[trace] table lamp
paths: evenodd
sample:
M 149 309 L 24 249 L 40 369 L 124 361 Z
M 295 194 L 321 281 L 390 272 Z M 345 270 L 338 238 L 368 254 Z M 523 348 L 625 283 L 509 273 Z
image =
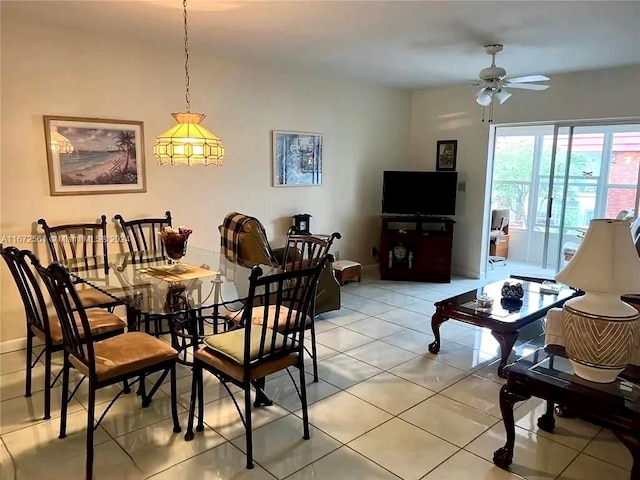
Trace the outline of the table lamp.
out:
M 622 294 L 640 292 L 640 258 L 632 240 L 629 222 L 624 220 L 594 219 L 575 255 L 555 277 L 557 281 L 584 291 L 585 295 L 569 300 L 563 306 L 562 327 L 566 351 L 576 375 L 587 380 L 600 383 L 613 382 L 617 376 L 628 364 L 632 350 L 640 334 L 640 324 L 638 311 L 620 299 Z

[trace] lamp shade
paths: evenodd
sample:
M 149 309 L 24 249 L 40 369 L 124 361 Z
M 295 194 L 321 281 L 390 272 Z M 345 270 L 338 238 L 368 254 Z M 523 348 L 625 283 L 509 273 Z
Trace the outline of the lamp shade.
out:
M 591 223 L 585 237 L 573 258 L 569 262 L 556 276 L 556 280 L 567 285 L 589 292 L 611 294 L 640 293 L 640 258 L 632 240 L 629 222 L 624 220 L 600 219 L 593 219 Z
M 491 103 L 493 99 L 492 92 L 489 88 L 484 88 L 478 92 L 476 98 L 476 102 L 480 105 L 484 107 L 489 106 Z
M 510 98 L 513 95 L 505 90 L 501 89 L 496 92 L 496 96 L 499 101 L 500 104 L 502 104 Z
M 162 165 L 212 165 L 221 166 L 224 155 L 224 147 L 221 140 L 200 124 L 205 117 L 203 113 L 172 113 L 178 124 L 160 135 L 156 140 L 153 151 L 158 163 Z

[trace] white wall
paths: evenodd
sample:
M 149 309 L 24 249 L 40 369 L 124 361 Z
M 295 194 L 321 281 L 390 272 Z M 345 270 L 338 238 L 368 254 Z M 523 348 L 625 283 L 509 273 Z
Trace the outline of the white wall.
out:
M 209 114 L 204 124 L 224 141 L 227 154 L 224 167 L 162 167 L 155 164 L 151 150 L 156 136 L 174 124 L 170 112 L 184 110 L 183 46 L 179 37 L 174 44 L 147 44 L 123 37 L 99 38 L 92 32 L 33 25 L 23 1 L 3 4 L 2 27 L 2 134 L 5 139 L 1 153 L 1 236 L 32 233 L 36 219 L 44 217 L 52 224 L 75 221 L 92 221 L 102 213 L 111 218 L 118 212 L 129 218 L 161 214 L 170 208 L 177 224 L 189 225 L 195 231 L 190 244 L 217 249 L 219 245 L 217 227 L 227 212 L 237 210 L 260 218 L 273 242 L 282 244 L 293 213 L 312 213 L 312 232 L 340 231 L 344 238 L 335 245 L 343 257 L 371 264 L 370 248 L 378 243 L 382 170 L 406 167 L 411 101 L 409 92 L 326 78 L 308 74 L 215 59 L 207 49 L 191 48 L 191 110 Z M 144 121 L 148 192 L 143 194 L 50 197 L 42 115 L 59 115 L 138 120 Z M 294 130 L 324 133 L 323 185 L 315 187 L 271 188 L 271 130 Z M 0 267 L 3 279 L 0 340 L 9 340 L 24 336 L 22 308 L 6 268 Z
M 460 182 L 466 183 L 466 192 L 458 192 L 456 223 L 454 235 L 453 270 L 463 274 L 479 277 L 483 269 L 483 260 L 486 255 L 487 245 L 482 241 L 488 207 L 487 183 L 491 173 L 487 171 L 487 159 L 489 140 L 489 124 L 481 122 L 482 108 L 474 102 L 477 88 L 469 86 L 429 89 L 414 92 L 412 99 L 412 114 L 409 156 L 411 169 L 435 170 L 435 153 L 437 140 L 458 139 L 457 169 Z M 544 92 L 516 91 L 507 103 L 495 107 L 494 118 L 495 124 L 504 123 L 624 117 L 640 116 L 640 66 L 629 67 L 553 76 L 550 81 L 551 87 Z

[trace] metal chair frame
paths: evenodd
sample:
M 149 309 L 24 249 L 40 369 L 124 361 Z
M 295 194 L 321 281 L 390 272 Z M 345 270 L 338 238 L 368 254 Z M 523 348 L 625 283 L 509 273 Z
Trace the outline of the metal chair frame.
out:
M 130 252 L 143 251 L 159 251 L 164 253 L 164 245 L 158 238 L 158 234 L 164 226 L 172 227 L 172 219 L 170 211 L 165 211 L 165 217 L 155 218 L 145 218 L 126 221 L 121 214 L 116 214 L 114 218 L 125 237 Z
M 54 263 L 45 269 L 34 256 L 32 261 L 49 292 L 59 317 L 63 336 L 64 356 L 61 416 L 59 438 L 66 438 L 66 424 L 68 404 L 79 385 L 78 384 L 69 397 L 69 379 L 71 366 L 70 354 L 85 365 L 88 371 L 89 384 L 86 450 L 86 479 L 91 480 L 93 476 L 93 461 L 94 451 L 93 440 L 94 432 L 110 408 L 120 395 L 127 392 L 133 382 L 129 383 L 129 379 L 139 379 L 141 384 L 139 391 L 143 398 L 142 408 L 148 407 L 154 395 L 168 373 L 170 373 L 171 403 L 173 423 L 173 432 L 181 432 L 177 411 L 176 358 L 168 360 L 99 381 L 96 371 L 96 359 L 94 351 L 94 341 L 85 310 L 77 293 L 68 271 L 61 265 Z M 95 422 L 96 390 L 121 382 L 125 384 L 124 388 L 116 395 L 100 418 Z M 146 375 L 158 371 L 163 372 L 148 394 L 145 391 L 143 383 Z M 80 337 L 80 327 L 84 333 L 84 340 Z M 80 320 L 80 325 L 75 321 L 77 316 Z
M 50 226 L 43 217 L 36 222 L 43 228 L 52 262 L 58 262 L 66 260 L 82 260 L 85 267 L 89 267 L 92 259 L 104 258 L 103 269 L 106 278 L 109 272 L 109 265 L 106 260 L 108 255 L 108 241 L 106 216 L 102 214 L 98 223 L 81 223 Z M 106 308 L 112 311 L 117 306 L 123 304 L 118 299 L 100 304 L 91 305 L 91 307 Z
M 50 321 L 49 312 L 41 289 L 32 270 L 26 261 L 26 257 L 30 258 L 33 263 L 35 256 L 30 250 L 20 250 L 12 246 L 4 248 L 0 243 L 0 255 L 5 261 L 14 279 L 22 300 L 25 311 L 26 329 L 27 333 L 26 366 L 25 397 L 31 397 L 32 377 L 32 370 L 44 354 L 45 377 L 44 390 L 44 419 L 50 419 L 51 397 L 51 389 L 61 375 L 62 370 L 51 381 L 52 371 L 52 353 L 63 350 L 63 344 L 55 345 L 52 341 L 50 331 Z M 34 361 L 33 356 L 34 347 L 33 343 L 35 335 L 34 328 L 43 333 L 44 341 L 44 346 Z M 109 332 L 95 336 L 96 340 L 105 339 L 123 333 L 124 329 Z
M 313 267 L 264 276 L 260 266 L 253 267 L 250 278 L 249 293 L 240 325 L 244 330 L 244 359 L 250 359 L 241 363 L 243 374 L 240 380 L 204 361 L 195 354 L 194 360 L 189 418 L 185 440 L 189 441 L 194 438 L 193 428 L 196 406 L 198 406 L 198 422 L 196 428 L 199 432 L 204 430 L 204 406 L 203 371 L 207 370 L 220 380 L 231 396 L 245 428 L 246 440 L 247 469 L 253 468 L 253 454 L 251 408 L 251 387 L 256 388 L 257 396 L 254 406 L 271 404 L 264 394 L 264 377 L 256 378 L 256 370 L 261 367 L 268 369 L 269 362 L 277 361 L 291 355 L 297 355 L 294 365 L 299 371 L 299 384 L 296 383 L 287 367 L 274 367 L 278 370 L 267 370 L 269 374 L 286 368 L 302 403 L 303 439 L 310 439 L 304 364 L 304 328 L 307 316 L 311 313 L 317 284 L 320 273 L 328 259 L 326 255 Z M 228 386 L 228 382 L 244 389 L 244 415 Z M 261 324 L 253 323 L 252 316 L 254 305 L 263 305 L 264 316 Z M 251 356 L 252 329 L 260 329 L 260 339 L 257 351 Z M 268 328 L 270 320 L 277 321 L 277 328 Z M 276 347 L 277 342 L 282 342 L 280 348 Z
M 334 240 L 342 238 L 339 232 L 335 232 L 328 236 L 296 234 L 294 229 L 288 234 L 285 249 L 284 258 L 282 266 L 286 271 L 293 271 L 317 265 L 320 260 L 328 255 Z M 313 364 L 313 368 L 314 382 L 318 382 L 317 352 L 315 324 L 315 299 L 314 299 L 311 316 L 312 321 L 308 327 L 311 334 L 311 352 L 307 351 L 311 356 Z M 328 262 L 333 263 L 333 257 L 329 257 Z

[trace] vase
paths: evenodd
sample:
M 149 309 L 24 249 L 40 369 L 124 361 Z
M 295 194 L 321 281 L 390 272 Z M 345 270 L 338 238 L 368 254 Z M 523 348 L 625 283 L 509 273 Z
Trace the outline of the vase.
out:
M 187 242 L 189 234 L 168 232 L 162 235 L 162 239 L 167 257 L 173 265 L 169 270 L 170 272 L 180 273 L 185 271 L 185 267 L 181 265 L 181 258 L 186 254 Z

